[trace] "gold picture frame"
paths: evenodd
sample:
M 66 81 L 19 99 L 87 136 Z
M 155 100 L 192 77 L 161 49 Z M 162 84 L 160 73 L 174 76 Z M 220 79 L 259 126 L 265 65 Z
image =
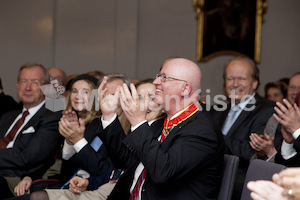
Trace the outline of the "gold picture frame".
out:
M 197 33 L 196 58 L 197 62 L 207 61 L 215 56 L 228 54 L 235 55 L 240 55 L 247 56 L 253 59 L 256 63 L 260 63 L 261 35 L 261 30 L 263 19 L 263 15 L 267 8 L 267 0 L 247 0 L 243 1 L 237 0 L 193 0 L 193 6 L 197 14 Z

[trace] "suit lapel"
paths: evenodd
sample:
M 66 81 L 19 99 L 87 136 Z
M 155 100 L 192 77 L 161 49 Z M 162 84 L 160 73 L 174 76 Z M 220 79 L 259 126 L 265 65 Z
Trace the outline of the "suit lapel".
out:
M 45 105 L 43 105 L 38 111 L 26 124 L 22 129 L 20 132 L 21 133 L 25 130 L 31 126 L 34 126 L 36 122 L 40 121 L 38 119 L 45 115 L 47 111 L 47 108 L 46 110 Z
M 18 110 L 14 111 L 4 114 L 1 119 L 2 119 L 3 123 L 1 123 L 1 127 L 0 129 L 1 133 L 0 134 L 1 134 L 0 139 L 2 139 L 9 128 L 16 118 L 22 111 L 23 110 Z
M 164 120 L 166 118 L 162 118 L 160 119 L 159 119 L 151 124 L 151 126 L 150 126 L 153 131 L 154 135 L 154 138 L 158 138 L 161 134 L 162 133 Z

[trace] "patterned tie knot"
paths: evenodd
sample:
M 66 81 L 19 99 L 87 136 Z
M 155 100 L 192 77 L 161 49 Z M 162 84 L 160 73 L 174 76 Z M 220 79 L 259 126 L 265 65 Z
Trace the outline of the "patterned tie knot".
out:
M 22 115 L 21 120 L 22 118 L 22 123 L 23 123 L 26 117 L 29 113 L 28 110 L 25 110 Z

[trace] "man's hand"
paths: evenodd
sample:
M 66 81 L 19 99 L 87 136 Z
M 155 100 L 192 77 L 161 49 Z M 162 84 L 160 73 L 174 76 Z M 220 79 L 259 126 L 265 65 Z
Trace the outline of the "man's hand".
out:
M 119 100 L 119 86 L 116 90 L 114 94 L 109 94 L 108 91 L 107 86 L 106 88 L 107 80 L 108 79 L 105 75 L 98 89 L 98 92 L 100 107 L 102 114 L 103 118 L 105 121 L 109 121 L 114 115 L 116 112 L 118 108 Z
M 274 108 L 278 115 L 274 114 L 273 115 L 276 120 L 283 126 L 286 131 L 292 134 L 293 133 L 298 129 L 300 128 L 300 110 L 298 106 L 294 103 L 293 107 L 285 98 L 283 101 L 286 105 L 288 107 L 286 107 L 277 101 L 276 105 L 279 106 Z
M 292 134 L 292 133 L 286 131 L 284 127 L 282 125 L 281 130 L 282 136 L 286 143 L 291 144 L 293 144 L 295 140 Z
M 89 182 L 88 180 L 77 176 L 73 177 L 70 181 L 69 188 L 70 191 L 74 193 L 79 194 L 87 189 Z
M 253 200 L 288 200 L 288 198 L 287 197 L 282 195 L 282 194 L 284 190 L 283 188 L 271 181 L 261 180 L 257 181 L 252 181 L 248 182 L 247 187 L 251 192 L 251 194 L 250 195 Z
M 59 131 L 62 136 L 65 137 L 67 143 L 71 145 L 73 145 L 75 144 L 84 137 L 85 128 L 85 124 L 84 120 L 80 118 L 78 120 L 76 113 L 73 111 L 67 111 L 62 117 L 59 122 Z
M 135 87 L 133 84 L 130 84 L 131 94 L 126 84 L 123 84 L 121 88 L 120 89 L 120 101 L 122 109 L 132 126 L 135 126 L 146 119 L 146 116 L 149 105 L 149 95 L 147 92 L 141 101 L 139 98 Z
M 266 155 L 268 158 L 275 154 L 277 152 L 274 146 L 274 137 L 270 137 L 269 135 L 265 133 L 264 135 L 258 135 L 255 133 L 251 133 L 250 138 L 250 145 L 256 152 L 259 156 L 261 156 Z
M 18 195 L 16 196 L 21 196 L 25 194 L 26 190 L 29 194 L 30 190 L 30 188 L 32 181 L 32 179 L 28 176 L 27 176 L 23 178 L 14 189 L 14 192 Z

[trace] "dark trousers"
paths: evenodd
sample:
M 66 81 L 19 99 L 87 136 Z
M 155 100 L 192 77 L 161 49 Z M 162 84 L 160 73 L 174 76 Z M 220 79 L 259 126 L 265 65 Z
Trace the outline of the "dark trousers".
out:
M 0 200 L 12 197 L 14 197 L 14 196 L 9 188 L 8 184 L 7 183 L 6 179 L 1 176 L 0 177 L 0 191 L 1 189 L 0 196 Z

